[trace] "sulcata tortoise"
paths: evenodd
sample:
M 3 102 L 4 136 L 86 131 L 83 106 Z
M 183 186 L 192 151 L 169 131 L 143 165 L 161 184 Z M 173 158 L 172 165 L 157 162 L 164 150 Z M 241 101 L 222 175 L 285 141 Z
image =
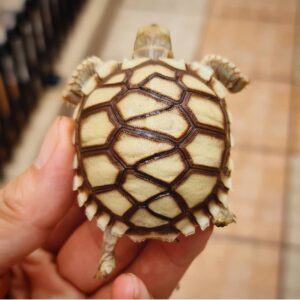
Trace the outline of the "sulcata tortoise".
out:
M 223 58 L 213 55 L 206 56 L 201 62 L 186 63 L 182 60 L 173 59 L 169 31 L 157 25 L 151 25 L 139 29 L 135 42 L 133 57 L 122 62 L 112 61 L 103 62 L 97 57 L 89 57 L 80 64 L 72 75 L 64 95 L 64 100 L 75 105 L 74 116 L 76 124 L 74 139 L 76 151 L 73 167 L 76 171 L 73 183 L 73 189 L 78 191 L 77 199 L 80 207 L 84 205 L 86 215 L 89 220 L 96 219 L 97 226 L 104 231 L 102 253 L 96 277 L 107 276 L 115 268 L 114 249 L 119 239 L 126 233 L 135 243 L 149 239 L 158 239 L 172 243 L 180 233 L 187 236 L 195 233 L 195 226 L 205 230 L 211 222 L 217 226 L 224 226 L 234 221 L 235 217 L 228 209 L 228 192 L 231 187 L 231 172 L 233 168 L 230 152 L 233 143 L 230 131 L 230 119 L 225 100 L 226 90 L 235 93 L 243 89 L 248 81 L 234 65 Z

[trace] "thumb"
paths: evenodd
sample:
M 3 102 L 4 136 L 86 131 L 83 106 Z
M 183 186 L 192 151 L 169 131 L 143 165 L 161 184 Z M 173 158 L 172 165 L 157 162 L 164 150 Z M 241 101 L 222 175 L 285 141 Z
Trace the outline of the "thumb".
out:
M 72 133 L 74 129 L 74 124 L 71 119 L 64 117 L 59 117 L 49 130 L 46 136 L 37 159 L 33 165 L 23 174 L 11 182 L 0 191 L 0 275 L 4 273 L 9 267 L 41 245 L 44 241 L 51 230 L 70 206 L 73 198 L 73 193 L 71 188 L 71 184 L 73 173 L 71 165 L 74 153 L 72 142 Z
M 133 274 L 131 273 L 127 273 L 119 276 L 114 282 L 112 288 L 112 298 L 115 299 L 151 299 L 153 298 L 150 294 L 147 288 L 143 282 L 143 281 Z

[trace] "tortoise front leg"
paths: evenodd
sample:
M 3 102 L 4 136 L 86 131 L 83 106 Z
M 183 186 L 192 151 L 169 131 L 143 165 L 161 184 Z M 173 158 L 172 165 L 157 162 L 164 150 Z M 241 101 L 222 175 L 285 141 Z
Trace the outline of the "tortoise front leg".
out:
M 241 72 L 234 64 L 230 62 L 225 58 L 218 55 L 206 55 L 200 63 L 212 68 L 214 72 L 214 76 L 232 93 L 236 93 L 242 90 L 249 82 L 248 78 L 243 74 Z

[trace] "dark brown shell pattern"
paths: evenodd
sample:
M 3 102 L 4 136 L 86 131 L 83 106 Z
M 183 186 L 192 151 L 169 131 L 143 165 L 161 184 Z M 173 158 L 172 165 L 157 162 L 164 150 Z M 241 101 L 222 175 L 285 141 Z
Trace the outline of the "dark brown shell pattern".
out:
M 86 213 L 89 219 L 96 218 L 98 226 L 104 230 L 107 225 L 115 227 L 115 233 L 120 236 L 125 233 L 134 236 L 152 235 L 159 236 L 170 235 L 177 236 L 180 232 L 186 235 L 194 233 L 197 225 L 204 230 L 211 221 L 220 227 L 228 223 L 227 194 L 230 188 L 231 167 L 230 152 L 231 144 L 230 123 L 225 100 L 215 87 L 218 82 L 213 77 L 202 79 L 196 67 L 183 63 L 169 63 L 173 60 L 147 60 L 132 67 L 127 67 L 121 63 L 115 63 L 110 74 L 102 79 L 98 76 L 94 76 L 93 87 L 83 98 L 77 110 L 76 121 L 75 146 L 77 155 L 74 162 L 77 174 L 74 183 L 77 190 L 79 204 L 86 206 Z

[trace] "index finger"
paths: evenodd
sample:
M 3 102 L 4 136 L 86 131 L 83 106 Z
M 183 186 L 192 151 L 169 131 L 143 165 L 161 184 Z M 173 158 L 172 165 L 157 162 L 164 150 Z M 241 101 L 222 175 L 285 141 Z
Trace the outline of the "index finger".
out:
M 156 298 L 168 298 L 176 287 L 180 279 L 193 261 L 204 249 L 213 230 L 213 226 L 209 226 L 205 231 L 202 231 L 198 228 L 195 234 L 188 237 L 180 236 L 178 242 L 173 242 L 171 243 L 155 240 L 148 242 L 145 248 L 141 252 L 137 258 L 124 272 L 133 273 L 144 282 L 151 294 Z M 100 289 L 92 295 L 92 298 L 110 297 L 109 291 L 110 292 L 112 283 L 111 283 Z

